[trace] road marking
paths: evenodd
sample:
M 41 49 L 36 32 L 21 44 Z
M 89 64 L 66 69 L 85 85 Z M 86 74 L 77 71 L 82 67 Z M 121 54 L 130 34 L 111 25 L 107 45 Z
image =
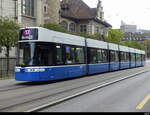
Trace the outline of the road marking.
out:
M 146 103 L 150 100 L 150 95 L 149 95 L 146 97 L 145 98 L 136 108 L 138 110 L 142 109 Z

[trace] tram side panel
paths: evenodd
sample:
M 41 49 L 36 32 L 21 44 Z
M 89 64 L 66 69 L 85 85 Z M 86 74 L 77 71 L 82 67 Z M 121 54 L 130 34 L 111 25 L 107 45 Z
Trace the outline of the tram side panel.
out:
M 45 69 L 47 70 L 45 72 L 40 72 L 40 79 L 45 81 L 48 80 L 58 80 L 71 78 L 80 77 L 86 75 L 86 67 L 85 60 L 84 47 L 71 45 L 64 45 L 66 44 L 61 45 L 61 48 L 57 43 L 57 45 L 54 51 L 55 51 L 54 62 L 56 62 L 55 65 Z
M 129 48 L 128 47 L 119 45 L 119 49 L 120 53 L 119 52 L 120 56 L 120 69 L 126 69 L 130 68 L 130 64 L 129 53 Z
M 138 67 L 142 66 L 142 62 L 141 59 L 142 61 L 141 56 L 139 53 L 136 53 L 136 67 Z
M 146 61 L 145 54 L 143 54 L 142 57 L 142 66 L 145 66 L 146 65 Z
M 134 48 L 129 48 L 129 56 L 130 64 L 130 68 L 135 68 L 136 66 L 136 53 Z
M 146 58 L 145 53 L 146 55 L 145 51 L 143 51 L 141 50 L 142 62 L 142 66 L 145 66 L 146 62 Z
M 108 55 L 108 51 L 104 49 L 90 48 L 88 48 L 88 74 L 93 74 L 105 72 L 109 71 L 109 66 Z
M 72 65 L 68 66 L 63 66 L 55 67 L 47 68 L 45 72 L 40 72 L 40 79 L 41 81 L 56 80 L 66 79 L 78 77 L 84 76 L 86 73 L 86 65 Z
M 135 68 L 136 66 L 136 54 L 134 53 L 130 53 L 130 68 Z
M 109 55 L 110 59 L 109 58 L 110 62 L 110 71 L 114 71 L 119 70 L 119 63 L 120 65 L 119 60 L 119 52 L 117 51 L 109 51 Z
M 88 73 L 89 75 L 99 73 L 107 72 L 109 71 L 109 67 L 108 52 L 108 46 L 106 42 L 96 40 L 88 39 L 87 40 L 87 48 L 88 46 L 87 50 L 88 66 Z
M 128 52 L 120 52 L 120 69 L 126 69 L 130 68 L 129 54 Z
M 110 65 L 109 66 L 109 71 L 114 71 L 119 70 L 119 46 L 117 44 L 109 43 L 108 42 L 109 56 L 109 61 Z
M 22 68 L 18 67 L 17 69 L 16 67 L 15 77 L 16 75 L 15 79 L 18 81 L 40 81 L 41 80 L 40 77 L 40 71 L 44 71 L 39 68 Z

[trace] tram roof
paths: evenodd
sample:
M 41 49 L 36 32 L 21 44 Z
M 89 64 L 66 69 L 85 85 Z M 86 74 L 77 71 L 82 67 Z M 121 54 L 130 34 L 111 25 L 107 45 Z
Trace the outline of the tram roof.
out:
M 104 49 L 108 49 L 108 43 L 103 41 L 95 40 L 87 38 L 87 47 L 98 48 Z
M 143 50 L 141 50 L 141 54 L 145 54 L 147 53 Z
M 119 50 L 125 52 L 130 52 L 129 49 L 130 48 L 125 46 L 119 45 Z
M 85 46 L 85 38 L 78 36 L 64 33 L 55 31 L 40 27 L 27 27 L 27 29 L 38 29 L 38 40 L 36 41 L 45 42 L 60 43 L 65 44 L 76 45 L 81 46 Z M 26 28 L 21 28 L 24 29 Z
M 129 51 L 132 53 L 136 53 L 136 50 L 133 48 L 129 48 Z
M 119 46 L 117 44 L 109 43 L 109 50 L 113 50 L 118 51 L 119 50 Z
M 136 53 L 141 54 L 141 50 L 137 49 L 136 48 Z
M 85 38 L 78 36 L 68 34 L 54 31 L 43 28 L 39 28 L 39 40 L 42 41 L 52 42 L 57 43 L 61 43 L 74 45 L 85 46 Z

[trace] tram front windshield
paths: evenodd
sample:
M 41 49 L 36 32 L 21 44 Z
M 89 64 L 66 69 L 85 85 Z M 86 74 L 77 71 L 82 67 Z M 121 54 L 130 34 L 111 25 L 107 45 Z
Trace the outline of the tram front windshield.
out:
M 18 46 L 18 51 L 17 66 L 48 66 L 53 64 L 52 61 L 53 63 L 52 58 L 52 48 L 51 48 L 52 46 L 47 45 L 43 43 L 44 44 L 38 43 L 19 43 Z

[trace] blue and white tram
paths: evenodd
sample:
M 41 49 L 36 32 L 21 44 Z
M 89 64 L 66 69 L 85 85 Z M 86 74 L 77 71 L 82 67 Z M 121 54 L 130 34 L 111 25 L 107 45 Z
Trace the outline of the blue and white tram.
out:
M 136 52 L 134 51 L 137 51 L 133 48 L 129 48 L 130 52 L 130 68 L 135 68 L 136 66 Z
M 86 72 L 85 55 L 85 38 L 77 36 L 62 33 L 48 30 L 43 28 L 27 28 L 29 29 L 25 29 L 21 30 L 20 39 L 18 43 L 18 57 L 16 71 L 16 80 L 23 81 L 40 81 L 55 80 L 83 76 L 88 73 Z
M 109 69 L 110 71 L 114 71 L 119 70 L 119 64 L 120 66 L 119 57 L 119 45 L 114 44 L 112 43 L 108 43 L 109 55 L 110 68 Z
M 141 56 L 142 60 L 142 65 L 140 66 L 144 66 L 146 63 L 146 56 L 144 55 L 146 55 L 145 51 L 141 50 L 141 52 L 142 58 Z
M 142 66 L 142 57 L 141 50 L 135 49 L 136 55 L 136 67 L 138 67 Z
M 119 52 L 120 56 L 119 55 L 120 59 L 120 69 L 125 69 L 130 68 L 130 60 L 129 56 L 130 52 L 129 54 L 130 50 L 129 52 L 129 47 L 123 46 L 120 45 L 119 48 L 120 54 Z
M 108 58 L 109 60 L 108 53 L 108 43 L 106 42 L 96 40 L 90 39 L 85 40 L 87 41 L 87 48 L 88 64 L 88 74 L 94 74 L 98 73 L 107 72 L 109 71 L 109 62 Z
M 17 54 L 18 52 L 16 71 L 16 75 L 15 79 L 18 81 L 49 81 L 65 79 L 86 76 L 84 75 L 89 75 L 99 73 L 118 70 L 123 69 L 128 69 L 128 68 L 144 66 L 145 64 L 145 51 L 138 50 L 134 49 L 131 50 L 127 47 L 101 41 L 85 38 L 78 36 L 53 31 L 39 27 L 28 27 L 30 28 L 21 29 L 20 35 L 20 39 L 18 42 L 18 48 Z M 129 59 L 132 57 L 134 59 Z

